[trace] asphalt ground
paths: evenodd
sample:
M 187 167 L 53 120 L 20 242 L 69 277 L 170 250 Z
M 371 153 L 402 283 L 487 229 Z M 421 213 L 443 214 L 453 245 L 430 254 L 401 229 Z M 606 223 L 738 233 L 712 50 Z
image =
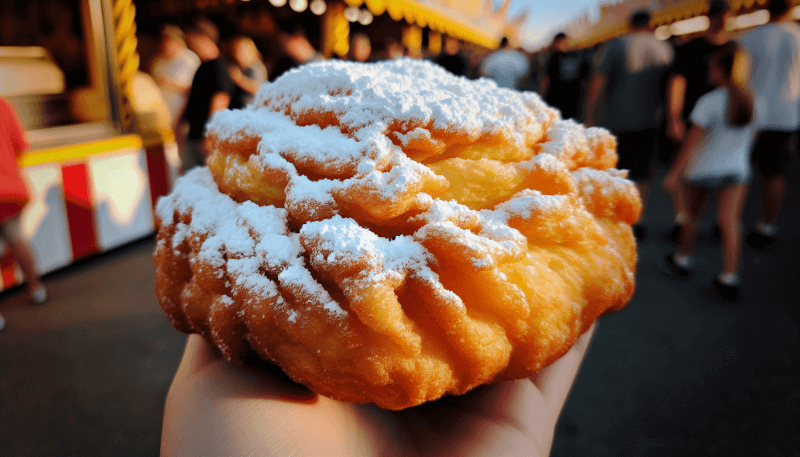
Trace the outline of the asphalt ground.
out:
M 637 289 L 632 300 L 622 311 L 603 317 L 562 415 L 551 456 L 662 456 L 693 455 L 800 456 L 800 351 L 798 332 L 800 321 L 800 182 L 796 166 L 789 177 L 789 189 L 779 220 L 778 242 L 764 251 L 744 245 L 740 275 L 742 290 L 740 301 L 731 304 L 715 296 L 711 282 L 721 268 L 721 248 L 714 234 L 714 208 L 709 208 L 701 228 L 693 258 L 692 276 L 685 280 L 666 273 L 662 258 L 676 247 L 666 238 L 673 218 L 667 197 L 656 188 L 643 222 L 649 233 L 638 245 Z M 757 177 L 752 184 L 743 216 L 745 232 L 751 229 L 760 216 L 761 182 Z
M 663 256 L 675 248 L 666 238 L 672 217 L 667 198 L 656 189 L 644 221 L 649 233 L 640 244 L 636 294 L 625 310 L 603 317 L 557 428 L 552 456 L 800 455 L 800 399 L 798 331 L 800 296 L 800 181 L 796 167 L 790 176 L 789 194 L 781 215 L 779 241 L 766 251 L 744 248 L 742 269 L 743 299 L 732 305 L 714 297 L 710 283 L 720 267 L 720 247 L 714 238 L 711 212 L 705 219 L 694 258 L 693 276 L 685 281 L 666 274 L 660 266 Z M 158 306 L 154 291 L 153 238 L 149 238 L 48 276 L 45 281 L 52 299 L 43 306 L 31 306 L 20 289 L 0 294 L 0 311 L 9 325 L 0 335 L 0 455 L 5 456 L 158 456 L 164 399 L 184 346 L 185 336 L 172 328 Z M 757 219 L 761 185 L 755 180 L 745 211 L 745 228 L 750 229 Z

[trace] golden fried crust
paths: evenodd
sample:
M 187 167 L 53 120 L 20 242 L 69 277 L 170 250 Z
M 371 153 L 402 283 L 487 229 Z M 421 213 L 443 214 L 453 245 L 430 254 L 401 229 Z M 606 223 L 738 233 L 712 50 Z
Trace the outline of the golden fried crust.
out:
M 406 61 L 369 67 L 337 62 L 290 75 L 308 82 L 301 93 L 327 101 L 316 106 L 284 81 L 262 89 L 254 106 L 242 111 L 226 111 L 214 118 L 208 130 L 214 151 L 207 168 L 191 170 L 157 206 L 158 240 L 155 256 L 157 292 L 161 306 L 177 330 L 199 333 L 230 359 L 241 360 L 252 353 L 278 364 L 293 379 L 328 397 L 400 410 L 449 394 L 461 394 L 481 384 L 531 376 L 561 356 L 600 315 L 623 307 L 633 294 L 636 248 L 630 227 L 642 209 L 635 188 L 615 166 L 615 141 L 609 133 L 562 120 L 535 96 L 500 89 L 485 80 L 477 83 L 454 78 L 426 63 Z M 448 87 L 459 106 L 492 102 L 497 111 L 470 117 L 449 109 L 450 98 L 431 90 Z M 381 111 L 383 105 L 410 103 L 409 112 Z M 364 73 L 387 85 L 362 89 Z M 429 100 L 414 108 L 416 86 Z M 380 98 L 398 91 L 402 100 Z

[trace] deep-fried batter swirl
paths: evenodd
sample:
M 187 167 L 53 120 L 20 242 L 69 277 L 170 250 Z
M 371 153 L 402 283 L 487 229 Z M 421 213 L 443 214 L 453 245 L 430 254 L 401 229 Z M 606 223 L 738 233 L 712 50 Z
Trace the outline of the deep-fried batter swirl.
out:
M 207 131 L 213 150 L 208 167 L 191 171 L 158 206 L 157 291 L 161 305 L 177 329 L 201 334 L 231 359 L 241 359 L 250 351 L 281 366 L 289 376 L 323 395 L 346 401 L 373 402 L 390 410 L 408 407 L 449 394 L 460 394 L 481 384 L 530 376 L 560 357 L 601 314 L 621 308 L 633 294 L 636 251 L 630 227 L 642 209 L 635 188 L 616 165 L 615 140 L 607 131 L 563 120 L 534 93 L 521 93 L 497 87 L 490 80 L 468 81 L 427 62 L 399 60 L 374 64 L 327 62 L 304 66 L 263 87 L 251 107 L 216 114 Z

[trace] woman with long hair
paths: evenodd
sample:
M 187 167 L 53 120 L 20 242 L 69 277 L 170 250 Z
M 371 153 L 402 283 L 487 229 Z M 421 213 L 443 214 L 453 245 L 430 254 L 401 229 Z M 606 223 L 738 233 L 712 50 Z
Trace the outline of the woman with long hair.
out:
M 685 202 L 688 214 L 680 232 L 678 252 L 667 255 L 666 262 L 670 269 L 682 277 L 690 276 L 691 256 L 695 241 L 697 224 L 711 195 L 717 192 L 717 218 L 722 240 L 722 271 L 714 280 L 715 289 L 724 299 L 735 300 L 739 296 L 738 275 L 741 252 L 741 233 L 740 220 L 751 174 L 749 155 L 756 131 L 756 125 L 764 110 L 748 86 L 750 61 L 747 53 L 734 42 L 730 42 L 712 55 L 709 65 L 709 80 L 717 87 L 699 99 L 690 116 L 691 127 L 673 165 L 664 179 L 661 187 L 670 193 L 681 183 L 686 187 Z

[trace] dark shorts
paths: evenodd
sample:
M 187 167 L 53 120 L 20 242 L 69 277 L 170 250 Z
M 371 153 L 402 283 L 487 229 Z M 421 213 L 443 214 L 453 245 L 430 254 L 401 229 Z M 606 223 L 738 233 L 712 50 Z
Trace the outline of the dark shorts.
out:
M 734 174 L 706 177 L 701 177 L 687 178 L 685 182 L 690 185 L 701 189 L 714 190 L 733 185 L 746 184 L 748 181 L 746 177 Z
M 656 151 L 656 147 L 658 136 L 658 128 L 653 128 L 641 131 L 621 133 L 616 134 L 617 140 L 617 152 L 619 158 L 617 168 L 629 170 L 629 174 L 628 178 L 634 181 L 645 181 L 650 179 L 652 174 L 652 162 Z
M 774 131 L 761 131 L 755 140 L 751 153 L 751 161 L 756 171 L 761 175 L 765 177 L 770 177 L 783 175 L 788 171 L 791 161 L 792 152 L 796 146 L 796 132 Z

